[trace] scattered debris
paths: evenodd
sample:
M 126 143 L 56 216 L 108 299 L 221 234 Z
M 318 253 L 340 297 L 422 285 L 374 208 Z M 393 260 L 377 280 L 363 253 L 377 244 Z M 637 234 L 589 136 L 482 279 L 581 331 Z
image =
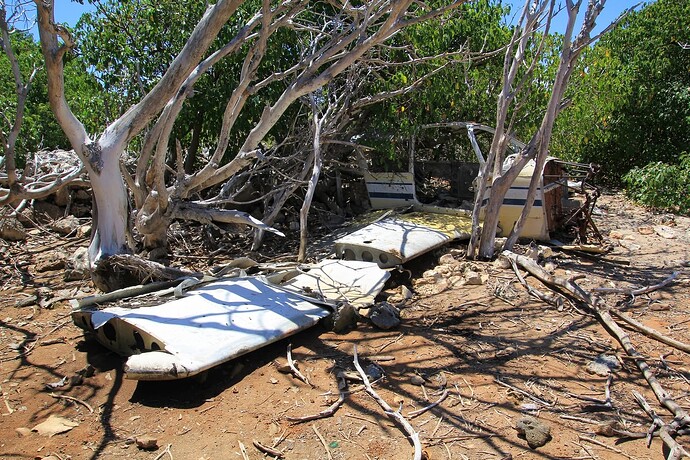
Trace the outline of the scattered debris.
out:
M 78 423 L 58 415 L 52 414 L 44 422 L 40 423 L 32 428 L 32 431 L 37 432 L 39 435 L 51 437 L 55 435 L 67 432 L 80 425 Z

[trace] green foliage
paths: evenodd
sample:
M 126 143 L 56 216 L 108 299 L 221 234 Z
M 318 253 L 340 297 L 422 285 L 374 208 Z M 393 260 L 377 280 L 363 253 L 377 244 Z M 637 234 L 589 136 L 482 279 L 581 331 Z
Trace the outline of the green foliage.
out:
M 17 31 L 11 35 L 11 43 L 22 74 L 23 84 L 27 83 L 31 74 L 38 69 L 28 95 L 21 130 L 16 146 L 17 165 L 22 168 L 27 156 L 41 149 L 71 149 L 69 142 L 57 123 L 51 110 L 48 99 L 46 78 L 40 45 L 34 41 L 31 35 Z M 73 110 L 89 130 L 94 130 L 102 124 L 102 111 L 98 109 L 103 107 L 101 95 L 94 78 L 86 72 L 80 60 L 68 54 L 65 64 L 65 90 L 67 99 L 71 104 Z M 8 58 L 4 53 L 0 53 L 0 105 L 3 118 L 14 124 L 16 116 L 17 100 L 15 89 L 16 85 Z M 3 125 L 3 130 L 8 129 L 7 125 Z
M 381 168 L 407 168 L 408 139 L 415 134 L 417 155 L 431 160 L 473 158 L 466 136 L 433 130 L 421 130 L 421 126 L 433 123 L 471 120 L 492 125 L 495 119 L 496 94 L 500 87 L 503 60 L 501 52 L 490 59 L 485 58 L 468 60 L 470 56 L 476 57 L 481 53 L 498 49 L 510 39 L 510 30 L 502 21 L 507 9 L 497 0 L 481 0 L 465 4 L 455 13 L 405 29 L 395 36 L 389 50 L 381 50 L 381 59 L 394 64 L 388 68 L 376 68 L 366 88 L 366 92 L 374 95 L 397 90 L 413 83 L 445 63 L 447 67 L 420 83 L 413 91 L 367 108 L 348 129 L 362 136 L 360 142 L 375 148 Z M 446 53 L 458 54 L 404 65 L 411 57 L 440 56 Z M 431 6 L 439 6 L 438 1 Z
M 669 164 L 661 162 L 650 163 L 641 168 L 637 167 L 633 168 L 622 178 L 626 188 L 626 194 L 639 203 L 656 208 L 690 215 L 690 154 L 685 152 L 679 156 L 679 164 Z
M 573 104 L 558 119 L 551 149 L 556 155 L 567 159 L 601 164 L 604 179 L 616 185 L 629 169 L 660 161 L 669 165 L 679 164 L 678 152 L 685 150 L 690 141 L 690 51 L 680 45 L 690 41 L 690 2 L 679 2 L 675 0 L 657 0 L 629 16 L 615 29 L 601 39 L 593 49 L 587 50 L 569 88 L 568 97 Z

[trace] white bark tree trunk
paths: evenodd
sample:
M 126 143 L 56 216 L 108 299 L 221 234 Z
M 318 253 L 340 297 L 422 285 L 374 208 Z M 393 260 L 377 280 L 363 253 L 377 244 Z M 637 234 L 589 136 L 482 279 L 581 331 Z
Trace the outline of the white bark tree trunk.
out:
M 516 242 L 533 204 L 537 188 L 548 153 L 548 148 L 555 120 L 560 110 L 563 96 L 577 60 L 583 49 L 616 24 L 621 18 L 607 27 L 602 33 L 592 39 L 591 34 L 597 18 L 607 0 L 590 0 L 583 21 L 579 34 L 573 39 L 574 28 L 582 1 L 566 0 L 565 10 L 568 16 L 559 66 L 554 80 L 552 93 L 544 113 L 540 127 L 528 144 L 517 156 L 508 171 L 502 171 L 502 154 L 505 150 L 505 125 L 509 109 L 519 91 L 529 90 L 526 86 L 532 69 L 540 57 L 543 41 L 539 46 L 536 54 L 528 68 L 526 76 L 516 84 L 517 68 L 525 65 L 526 56 L 525 51 L 529 40 L 535 36 L 544 17 L 546 24 L 544 34 L 548 32 L 554 9 L 554 0 L 542 0 L 537 2 L 526 0 L 520 22 L 522 26 L 517 29 L 506 54 L 503 89 L 498 101 L 497 129 L 492 143 L 491 154 L 493 165 L 489 160 L 482 170 L 483 176 L 493 166 L 493 183 L 484 215 L 484 221 L 480 237 L 475 236 L 480 233 L 474 228 L 467 254 L 474 258 L 478 244 L 479 258 L 493 258 L 500 208 L 507 193 L 515 179 L 530 160 L 534 159 L 536 164 L 530 185 L 525 206 L 506 243 L 506 249 L 510 249 Z M 475 203 L 475 215 L 484 199 L 485 189 L 479 189 Z M 494 145 L 501 147 L 494 152 Z

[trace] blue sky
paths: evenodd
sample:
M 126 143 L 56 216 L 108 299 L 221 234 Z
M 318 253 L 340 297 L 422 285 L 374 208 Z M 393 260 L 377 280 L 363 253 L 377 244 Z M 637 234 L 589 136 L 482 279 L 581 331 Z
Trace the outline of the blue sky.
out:
M 84 12 L 93 11 L 94 8 L 86 1 L 84 5 L 68 0 L 55 0 L 55 10 L 56 20 L 62 23 L 66 23 L 73 26 Z M 608 0 L 606 5 L 597 23 L 599 30 L 615 19 L 624 10 L 639 3 L 639 0 Z M 512 10 L 518 14 L 524 4 L 524 0 L 504 0 L 504 3 L 513 6 Z M 555 30 L 563 31 L 565 24 L 565 17 L 562 13 L 556 20 L 554 24 Z M 588 2 L 584 0 L 582 10 Z

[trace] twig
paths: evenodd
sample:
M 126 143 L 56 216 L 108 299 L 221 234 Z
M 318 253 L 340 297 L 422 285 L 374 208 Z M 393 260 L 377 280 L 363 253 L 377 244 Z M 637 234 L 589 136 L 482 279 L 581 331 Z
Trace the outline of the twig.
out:
M 521 394 L 538 403 L 548 407 L 551 407 L 555 405 L 555 403 L 550 403 L 535 396 L 530 393 L 513 386 L 503 381 L 496 377 L 495 380 L 497 383 L 503 386 Z
M 159 454 L 159 455 L 154 458 L 154 460 L 159 460 L 166 454 L 168 454 L 169 455 L 171 460 L 174 460 L 173 455 L 171 451 L 172 444 L 168 444 L 166 447 L 166 449 Z
M 680 271 L 674 272 L 660 283 L 653 285 L 636 289 L 614 288 L 596 288 L 592 289 L 592 292 L 603 293 L 607 294 L 610 293 L 615 293 L 626 294 L 634 298 L 635 296 L 648 293 L 662 288 L 669 284 L 674 280 L 680 275 Z
M 249 460 L 249 459 L 246 448 L 242 442 L 240 441 L 238 441 L 238 443 L 241 453 L 243 460 Z
M 580 440 L 592 443 L 607 449 L 624 456 L 627 458 L 632 459 L 634 458 L 623 451 L 616 448 L 598 440 L 584 436 L 580 435 L 578 437 Z
M 337 410 L 344 402 L 347 394 L 346 389 L 346 382 L 344 378 L 340 377 L 340 382 L 339 387 L 341 388 L 338 400 L 326 409 L 316 414 L 300 417 L 286 417 L 287 420 L 292 422 L 299 423 L 315 420 L 328 417 L 333 415 Z
M 401 425 L 412 441 L 414 448 L 414 453 L 413 460 L 421 460 L 422 456 L 422 446 L 419 439 L 419 435 L 400 412 L 394 411 L 375 391 L 372 387 L 366 374 L 359 363 L 356 343 L 353 350 L 354 360 L 354 365 L 361 376 L 367 392 L 382 408 L 387 416 L 393 419 Z
M 89 411 L 90 413 L 94 412 L 93 408 L 86 402 L 77 398 L 70 396 L 66 395 L 62 395 L 51 392 L 50 396 L 57 399 L 63 399 L 75 402 L 81 404 L 86 407 Z
M 296 377 L 308 385 L 314 387 L 308 380 L 297 368 L 292 358 L 291 343 L 289 343 L 287 347 L 287 361 L 290 368 L 293 374 Z
M 405 334 L 401 333 L 394 339 L 386 343 L 378 349 L 378 353 L 381 353 L 384 349 L 400 340 L 405 336 L 403 335 Z
M 325 440 L 319 432 L 316 426 L 317 425 L 312 425 L 312 428 L 314 432 L 322 444 L 327 454 L 327 456 L 329 460 L 333 460 L 333 458 L 330 452 L 327 444 Z
M 266 446 L 260 443 L 256 440 L 253 440 L 253 445 L 260 451 L 264 453 L 272 456 L 276 458 L 284 458 L 284 454 L 280 451 L 276 449 Z
M 443 393 L 437 401 L 425 407 L 415 411 L 413 411 L 407 414 L 407 418 L 414 418 L 418 416 L 435 407 L 445 400 L 449 394 L 449 392 L 446 388 Z

